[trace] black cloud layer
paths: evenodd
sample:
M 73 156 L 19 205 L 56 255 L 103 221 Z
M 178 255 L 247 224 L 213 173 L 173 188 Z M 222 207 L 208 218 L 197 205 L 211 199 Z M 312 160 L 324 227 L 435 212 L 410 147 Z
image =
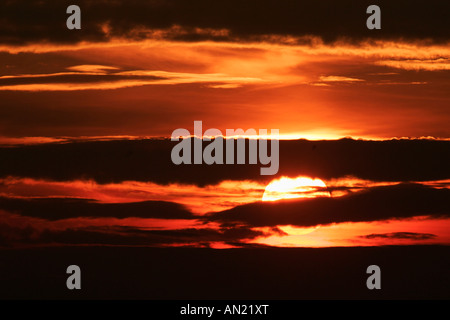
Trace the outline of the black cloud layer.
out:
M 161 0 L 147 1 L 140 0 L 114 1 L 80 0 L 75 2 L 82 9 L 82 29 L 74 31 L 68 30 L 65 25 L 67 17 L 66 8 L 74 1 L 40 1 L 11 0 L 0 2 L 0 43 L 18 45 L 35 42 L 72 43 L 83 41 L 91 41 L 98 42 L 107 41 L 112 37 L 124 37 L 134 39 L 142 39 L 147 37 L 147 33 L 138 31 L 146 28 L 153 29 L 167 29 L 175 25 L 180 26 L 185 32 L 168 34 L 167 37 L 177 40 L 191 41 L 208 39 L 213 40 L 249 40 L 266 35 L 319 36 L 329 43 L 343 37 L 352 41 L 367 39 L 428 39 L 440 42 L 449 40 L 450 21 L 447 16 L 450 4 L 446 1 L 429 0 L 411 1 L 376 1 L 382 11 L 382 29 L 374 31 L 366 29 L 366 9 L 373 1 L 342 0 L 338 1 L 303 1 L 253 0 L 246 1 L 232 0 L 211 1 L 207 0 L 177 0 L 165 1 Z M 228 29 L 232 32 L 228 35 L 212 35 L 196 32 L 196 28 Z M 107 34 L 102 27 L 106 23 L 110 29 Z
M 49 75 L 38 77 L 24 76 L 13 78 L 8 78 L 0 79 L 0 86 L 13 86 L 17 85 L 40 84 L 63 84 L 67 83 L 78 84 L 83 84 L 107 82 L 124 81 L 140 81 L 163 80 L 167 78 L 152 76 L 135 76 L 115 74 L 90 75 L 80 73 L 80 74 L 51 75 Z
M 0 148 L 0 178 L 11 176 L 49 179 L 59 181 L 79 179 L 92 179 L 100 183 L 120 182 L 125 180 L 148 181 L 164 184 L 175 182 L 202 185 L 214 184 L 224 180 L 240 180 L 249 179 L 266 182 L 283 175 L 294 177 L 300 175 L 330 179 L 351 175 L 364 179 L 383 181 L 416 181 L 450 179 L 450 141 L 420 140 L 362 141 L 347 139 L 333 141 L 308 141 L 304 140 L 280 141 L 280 168 L 277 176 L 260 176 L 261 164 L 251 165 L 174 165 L 171 160 L 171 150 L 177 142 L 156 140 L 74 142 Z
M 361 238 L 370 239 L 397 239 L 420 240 L 426 240 L 436 238 L 436 235 L 428 233 L 403 232 L 395 232 L 391 233 L 375 234 L 370 234 L 362 236 L 360 236 Z
M 100 203 L 95 201 L 83 199 L 54 198 L 28 199 L 0 198 L 0 208 L 6 211 L 20 214 L 20 215 L 51 220 L 56 220 L 81 217 L 93 217 L 97 218 L 102 217 L 129 218 L 128 217 L 146 218 L 169 219 L 192 219 L 195 217 L 186 209 L 182 205 L 170 202 L 160 201 L 147 201 L 131 203 Z
M 23 228 L 13 228 L 5 224 L 0 223 L 0 246 L 12 246 L 20 244 L 24 245 L 29 244 L 54 244 L 79 245 L 83 244 L 98 245 L 118 245 L 141 246 L 184 245 L 209 246 L 210 242 L 217 242 L 217 241 L 239 245 L 242 240 L 268 235 L 261 231 L 257 231 L 244 227 L 233 228 L 213 229 L 208 228 L 200 229 L 191 228 L 187 229 L 167 230 L 148 230 L 131 227 L 115 226 L 71 228 L 63 230 L 53 230 L 47 229 L 42 232 L 38 232 L 31 227 Z

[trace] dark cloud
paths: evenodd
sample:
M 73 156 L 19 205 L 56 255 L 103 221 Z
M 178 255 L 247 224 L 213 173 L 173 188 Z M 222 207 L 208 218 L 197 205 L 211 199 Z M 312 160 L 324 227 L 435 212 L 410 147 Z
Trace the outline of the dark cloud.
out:
M 436 235 L 428 233 L 403 232 L 392 232 L 394 233 L 372 234 L 371 234 L 360 236 L 360 238 L 371 239 L 399 239 L 418 240 L 424 240 L 433 239 L 437 237 Z
M 6 78 L 0 79 L 0 86 L 9 86 L 33 84 L 80 84 L 89 83 L 110 82 L 123 81 L 138 80 L 142 81 L 157 80 L 163 80 L 163 77 L 149 76 L 126 75 L 120 74 L 102 74 L 92 75 L 79 73 L 81 74 L 50 74 L 37 77 L 31 76 L 21 76 L 10 78 Z
M 208 229 L 191 229 L 169 230 L 145 230 L 136 228 L 111 226 L 113 227 L 94 227 L 74 229 L 70 229 L 62 231 L 45 231 L 38 240 L 43 243 L 84 244 L 126 245 L 160 245 L 183 244 L 206 244 L 210 242 L 223 241 L 237 241 L 265 235 L 263 232 L 255 231 L 245 228 L 235 228 L 222 230 Z
M 360 141 L 345 139 L 334 141 L 312 141 L 300 140 L 280 141 L 280 170 L 276 176 L 260 176 L 260 165 L 174 165 L 171 160 L 171 149 L 177 142 L 156 140 L 139 140 L 99 141 L 52 144 L 0 148 L 0 177 L 16 176 L 61 181 L 80 179 L 92 179 L 100 183 L 109 183 L 129 180 L 140 181 L 150 181 L 162 184 L 175 182 L 202 185 L 215 184 L 223 180 L 243 180 L 247 179 L 266 182 L 283 175 L 293 177 L 303 175 L 325 179 L 337 178 L 352 175 L 362 179 L 382 181 L 408 181 L 441 180 L 450 178 L 450 141 L 422 140 Z
M 381 1 L 376 2 L 382 9 L 382 29 L 374 31 L 366 29 L 366 8 L 374 2 L 349 0 L 341 1 L 297 1 L 253 0 L 244 2 L 236 0 L 218 1 L 200 0 L 186 1 L 182 0 L 168 1 L 157 0 L 149 1 L 106 1 L 80 0 L 75 2 L 82 8 L 82 30 L 71 31 L 67 29 L 65 24 L 67 16 L 66 9 L 74 1 L 37 1 L 11 0 L 0 3 L 0 43 L 18 45 L 35 42 L 72 43 L 84 41 L 106 42 L 113 37 L 122 37 L 132 39 L 143 39 L 149 37 L 145 29 L 170 30 L 174 26 L 179 26 L 180 31 L 166 33 L 165 38 L 187 41 L 206 40 L 251 40 L 265 35 L 310 36 L 319 36 L 328 42 L 343 38 L 353 41 L 367 38 L 374 39 L 428 39 L 436 41 L 449 41 L 449 21 L 446 14 L 449 10 L 449 3 L 444 1 Z M 222 34 L 203 32 L 198 30 L 211 29 L 215 30 L 228 29 L 229 33 Z
M 34 238 L 35 240 L 38 233 L 33 227 L 29 225 L 23 226 L 14 226 L 7 223 L 8 222 L 0 221 L 0 247 L 5 247 L 13 245 L 17 243 L 32 242 Z
M 446 159 L 450 160 L 450 141 L 416 140 L 366 141 L 347 139 L 342 139 L 338 141 L 320 141 L 316 142 L 298 141 L 288 141 L 280 143 L 280 170 L 279 175 L 293 176 L 304 173 L 325 179 L 352 175 L 370 180 L 395 181 L 437 180 L 450 178 L 450 169 L 447 169 L 442 160 Z
M 23 229 L 0 224 L 0 229 L 3 233 L 0 237 L 0 246 L 10 246 L 32 244 L 32 245 L 47 244 L 86 245 L 117 245 L 140 246 L 183 245 L 209 246 L 211 242 L 233 243 L 235 245 L 239 245 L 242 241 L 262 236 L 269 236 L 268 232 L 256 231 L 245 227 L 225 228 L 220 229 L 204 228 L 196 228 L 169 230 L 150 230 L 124 226 L 112 226 L 72 228 L 61 230 L 53 230 L 47 229 L 39 233 L 30 226 Z M 275 228 L 271 232 L 277 233 L 282 232 Z
M 402 184 L 393 186 L 372 188 L 367 191 L 363 191 L 341 197 L 286 200 L 274 202 L 262 202 L 243 205 L 222 212 L 209 214 L 206 220 L 220 222 L 224 225 L 248 225 L 254 227 L 285 225 L 292 225 L 305 227 L 345 222 L 359 222 L 407 218 L 418 216 L 450 217 L 449 189 L 436 189 L 414 184 Z
M 131 203 L 100 203 L 95 201 L 83 199 L 52 198 L 38 199 L 26 199 L 0 198 L 0 209 L 25 216 L 45 219 L 50 220 L 57 220 L 81 217 L 93 217 L 97 218 L 104 217 L 127 218 L 130 217 L 149 218 L 172 219 L 194 219 L 195 217 L 185 208 L 182 205 L 170 202 L 158 201 L 147 201 Z

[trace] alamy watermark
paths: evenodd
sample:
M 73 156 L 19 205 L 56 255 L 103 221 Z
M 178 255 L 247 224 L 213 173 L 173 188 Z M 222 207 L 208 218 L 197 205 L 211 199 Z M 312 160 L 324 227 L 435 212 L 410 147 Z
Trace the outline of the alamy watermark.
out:
M 172 141 L 181 141 L 171 150 L 171 158 L 173 163 L 177 165 L 184 164 L 200 164 L 204 163 L 209 165 L 214 164 L 246 164 L 247 157 L 249 164 L 257 164 L 259 159 L 260 164 L 269 166 L 260 168 L 260 175 L 273 175 L 277 173 L 279 168 L 279 129 L 271 129 L 270 136 L 267 129 L 259 129 L 258 136 L 255 129 L 249 129 L 245 131 L 242 129 L 226 129 L 226 135 L 225 137 L 219 129 L 207 129 L 203 134 L 202 121 L 194 121 L 194 133 L 192 136 L 188 129 L 179 128 L 173 131 L 171 138 Z M 203 141 L 210 142 L 203 150 Z M 270 140 L 270 154 L 269 156 L 268 144 Z M 246 153 L 246 146 L 248 144 L 248 158 Z

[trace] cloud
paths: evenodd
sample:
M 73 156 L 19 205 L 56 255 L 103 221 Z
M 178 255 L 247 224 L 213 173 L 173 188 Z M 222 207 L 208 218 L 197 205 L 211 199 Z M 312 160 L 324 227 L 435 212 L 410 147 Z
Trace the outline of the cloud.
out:
M 10 177 L 5 179 L 0 179 L 0 196 L 6 199 L 15 199 L 16 205 L 20 208 L 19 202 L 32 203 L 35 199 L 38 208 L 39 199 L 46 199 L 50 202 L 54 199 L 77 199 L 99 204 L 104 203 L 129 203 L 146 201 L 150 200 L 157 201 L 173 202 L 181 205 L 196 215 L 205 213 L 222 211 L 239 205 L 266 200 L 274 196 L 287 196 L 286 192 L 279 192 L 273 182 L 269 183 L 271 190 L 262 181 L 258 182 L 249 180 L 239 181 L 226 180 L 214 185 L 201 186 L 177 183 L 165 184 L 158 184 L 150 182 L 126 181 L 118 183 L 99 184 L 91 180 L 60 181 L 38 180 L 27 178 L 16 178 Z M 353 177 L 344 177 L 337 179 L 325 180 L 326 187 L 310 188 L 299 187 L 296 192 L 291 190 L 287 191 L 291 197 L 295 195 L 302 198 L 307 197 L 327 196 L 338 197 L 380 186 L 398 185 L 398 182 L 361 180 Z M 424 181 L 419 184 L 435 188 L 450 188 L 450 179 L 438 181 Z
M 0 179 L 0 196 L 7 198 L 24 199 L 49 198 L 59 198 L 90 199 L 94 202 L 103 203 L 128 203 L 152 200 L 174 202 L 182 205 L 190 211 L 197 214 L 228 209 L 240 204 L 255 202 L 260 200 L 265 188 L 264 184 L 252 181 L 223 181 L 218 184 L 202 187 L 194 185 L 174 183 L 165 185 L 150 182 L 124 181 L 120 183 L 106 184 L 99 184 L 91 180 L 62 181 L 64 182 L 29 179 L 31 178 L 12 178 Z
M 375 62 L 375 64 L 399 69 L 420 71 L 419 70 L 433 71 L 444 70 L 450 70 L 450 59 L 441 57 L 438 57 L 434 59 L 406 59 L 388 60 L 379 61 Z
M 403 240 L 421 241 L 437 238 L 421 232 L 382 232 L 401 229 L 429 231 L 431 235 L 439 234 L 439 240 L 449 239 L 446 226 L 450 220 L 450 208 L 448 204 L 449 189 L 438 189 L 412 184 L 404 184 L 385 187 L 372 187 L 367 190 L 335 198 L 322 198 L 256 203 L 240 206 L 230 210 L 198 216 L 179 210 L 179 205 L 161 202 L 118 203 L 102 204 L 83 199 L 0 199 L 0 246 L 58 245 L 65 244 L 73 245 L 88 244 L 92 245 L 169 246 L 187 245 L 192 246 L 239 246 L 249 242 L 258 244 L 323 246 L 360 243 L 365 245 L 386 244 L 386 241 Z M 363 236 L 359 235 L 369 230 L 377 232 Z M 347 238 L 354 234 L 353 241 Z
M 200 186 L 215 185 L 225 180 L 252 180 L 266 185 L 273 179 L 283 176 L 293 177 L 302 176 L 316 177 L 326 180 L 348 176 L 353 176 L 363 180 L 380 181 L 426 181 L 450 179 L 450 170 L 447 164 L 450 162 L 450 141 L 424 140 L 359 141 L 347 139 L 330 141 L 280 140 L 280 170 L 276 176 L 260 176 L 259 165 L 244 164 L 240 165 L 174 165 L 171 160 L 171 149 L 177 143 L 164 139 L 140 140 L 89 141 L 83 142 L 42 144 L 0 148 L 0 178 L 6 178 L 10 176 L 57 181 L 92 180 L 100 184 L 113 183 L 120 183 L 124 181 L 152 182 L 159 184 L 181 183 Z
M 145 222 L 140 226 L 120 225 L 110 224 L 102 219 L 103 224 L 97 224 L 91 220 L 89 224 L 83 225 L 77 224 L 75 220 L 68 219 L 57 224 L 36 218 L 29 218 L 18 215 L 6 216 L 3 212 L 0 216 L 0 246 L 15 246 L 64 245 L 116 245 L 139 246 L 198 246 L 202 247 L 217 246 L 223 246 L 229 243 L 233 247 L 241 244 L 245 245 L 247 240 L 267 236 L 271 234 L 284 234 L 276 228 L 265 231 L 255 230 L 246 227 L 220 228 L 211 228 L 211 225 L 199 225 L 195 227 L 184 226 L 180 223 L 178 228 L 159 229 L 155 227 L 146 227 Z
M 63 138 L 41 137 L 0 137 L 0 146 L 6 146 L 10 145 L 14 146 L 21 145 L 25 145 L 40 144 L 45 143 L 62 142 L 67 141 L 67 140 Z
M 224 83 L 216 86 L 210 85 L 213 88 L 224 86 L 227 88 L 236 88 L 243 84 L 248 84 L 262 82 L 261 79 L 246 77 L 235 77 L 222 74 L 200 74 L 160 71 L 135 70 L 118 72 L 115 67 L 95 66 L 84 65 L 80 66 L 69 67 L 69 69 L 81 72 L 65 72 L 50 74 L 34 74 L 10 76 L 0 76 L 0 90 L 27 91 L 60 91 L 83 90 L 94 90 L 115 89 L 138 86 L 151 85 L 168 85 L 198 83 Z
M 68 70 L 81 72 L 90 73 L 106 73 L 106 71 L 111 70 L 115 70 L 119 69 L 116 67 L 101 65 L 74 65 L 76 66 L 71 66 L 67 68 Z
M 409 70 L 380 65 L 379 61 L 437 60 L 450 54 L 449 46 L 443 45 L 425 45 L 418 43 L 383 41 L 352 44 L 341 42 L 333 45 L 320 43 L 313 46 L 259 42 L 180 42 L 145 39 L 141 41 L 121 41 L 73 45 L 62 47 L 50 44 L 32 44 L 25 47 L 2 46 L 0 72 L 0 102 L 6 108 L 0 108 L 0 135 L 13 137 L 24 136 L 116 136 L 120 135 L 169 136 L 172 131 L 200 119 L 217 128 L 279 128 L 281 134 L 307 138 L 337 138 L 348 136 L 367 138 L 418 137 L 425 136 L 450 137 L 449 116 L 445 111 L 448 104 L 448 70 Z M 324 80 L 341 80 L 321 82 L 320 77 Z M 359 79 L 365 81 L 341 81 Z
M 354 82 L 365 81 L 361 79 L 347 77 L 339 76 L 322 76 L 318 79 L 322 82 Z
M 34 244 L 39 243 L 82 244 L 87 244 L 96 245 L 100 244 L 107 245 L 142 245 L 146 246 L 185 245 L 208 246 L 208 243 L 219 242 L 226 242 L 231 241 L 235 243 L 244 240 L 254 238 L 265 234 L 259 231 L 253 231 L 245 227 L 219 230 L 209 229 L 190 229 L 168 230 L 149 230 L 126 227 L 113 227 L 82 228 L 84 229 L 69 229 L 62 231 L 47 231 L 43 232 Z
M 195 219 L 195 216 L 183 206 L 175 203 L 160 201 L 146 201 L 130 203 L 100 203 L 95 201 L 84 199 L 56 198 L 22 199 L 18 199 L 0 198 L 0 208 L 6 211 L 17 213 L 23 216 L 33 217 L 51 220 L 57 220 L 81 217 L 107 217 L 126 218 L 131 217 L 150 218 L 173 219 Z
M 180 42 L 145 39 L 141 41 L 117 41 L 104 44 L 93 43 L 65 46 L 33 44 L 22 47 L 3 46 L 0 55 L 0 104 L 6 106 L 0 109 L 0 135 L 13 137 L 26 136 L 117 136 L 122 135 L 169 136 L 172 131 L 200 119 L 217 128 L 279 128 L 280 134 L 306 138 L 340 138 L 346 136 L 366 138 L 419 137 L 423 136 L 450 137 L 448 126 L 449 117 L 445 112 L 448 103 L 448 70 L 409 70 L 380 65 L 379 61 L 435 60 L 449 55 L 449 47 L 445 45 L 425 45 L 418 43 L 381 41 L 352 44 L 343 42 L 332 45 L 320 43 L 313 46 L 260 42 Z M 358 78 L 364 81 L 344 81 Z
M 20 45 L 33 42 L 67 43 L 90 42 L 107 42 L 114 38 L 143 39 L 150 37 L 160 37 L 173 40 L 186 41 L 211 40 L 218 41 L 230 41 L 249 40 L 262 37 L 281 36 L 301 37 L 315 35 L 327 42 L 332 42 L 342 38 L 357 41 L 363 39 L 420 39 L 439 42 L 448 41 L 448 21 L 444 13 L 449 11 L 448 3 L 440 1 L 419 1 L 412 4 L 407 1 L 377 1 L 382 10 L 382 29 L 374 31 L 366 28 L 365 21 L 368 16 L 365 9 L 371 4 L 366 1 L 359 2 L 351 1 L 300 2 L 268 0 L 262 1 L 250 0 L 245 5 L 239 0 L 218 1 L 198 0 L 187 2 L 183 0 L 167 1 L 102 1 L 84 0 L 76 1 L 82 11 L 82 29 L 74 32 L 65 27 L 66 9 L 71 1 L 38 1 L 10 0 L 0 4 L 1 22 L 0 42 L 12 45 Z
M 414 184 L 402 184 L 393 186 L 374 187 L 366 191 L 335 198 L 324 197 L 320 198 L 256 203 L 239 206 L 232 209 L 217 213 L 212 213 L 207 216 L 208 221 L 220 222 L 224 225 L 245 225 L 255 227 L 286 225 L 305 227 L 320 225 L 327 225 L 335 223 L 350 222 L 375 221 L 393 219 L 401 219 L 419 216 L 450 217 L 450 206 L 447 200 L 450 195 L 450 189 L 436 189 Z
M 404 232 L 393 232 L 393 233 L 371 234 L 360 236 L 361 238 L 368 239 L 396 239 L 417 240 L 417 241 L 433 239 L 437 237 L 435 234 L 426 233 Z

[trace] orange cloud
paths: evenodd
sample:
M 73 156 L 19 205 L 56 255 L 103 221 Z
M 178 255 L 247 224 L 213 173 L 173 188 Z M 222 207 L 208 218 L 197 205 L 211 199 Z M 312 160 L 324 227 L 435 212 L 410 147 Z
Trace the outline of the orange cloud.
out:
M 280 179 L 276 179 L 267 185 L 261 182 L 245 180 L 241 181 L 227 180 L 215 185 L 210 185 L 202 187 L 184 184 L 173 184 L 163 185 L 150 182 L 126 181 L 119 183 L 100 184 L 89 180 L 82 180 L 59 182 L 39 179 L 9 177 L 4 179 L 0 179 L 0 196 L 15 198 L 42 198 L 53 197 L 91 199 L 104 203 L 126 203 L 151 200 L 169 201 L 183 204 L 193 212 L 197 214 L 226 210 L 243 204 L 262 201 L 265 192 L 270 195 L 280 189 L 272 189 Z M 350 176 L 326 181 L 308 179 L 315 185 L 322 187 L 319 191 L 295 186 L 291 189 L 288 188 L 285 192 L 304 192 L 304 197 L 327 196 L 338 197 L 365 190 L 375 187 L 395 185 L 400 182 L 369 181 Z M 435 188 L 450 188 L 450 180 L 439 180 L 435 181 L 425 181 L 420 183 Z M 299 180 L 285 178 L 281 180 L 297 181 Z M 299 178 L 304 180 L 308 178 Z
M 88 73 L 106 73 L 106 71 L 110 70 L 114 70 L 118 69 L 118 68 L 110 66 L 98 65 L 74 65 L 76 66 L 71 66 L 67 68 L 68 70 L 81 72 Z
M 149 182 L 125 181 L 121 183 L 111 184 L 98 184 L 93 181 L 78 181 L 60 182 L 40 180 L 25 178 L 8 178 L 0 180 L 0 195 L 7 197 L 29 198 L 48 197 L 59 197 L 93 199 L 103 203 L 121 203 L 154 200 L 170 201 L 182 204 L 189 208 L 192 212 L 199 214 L 214 211 L 219 211 L 231 208 L 237 205 L 253 202 L 261 200 L 265 185 L 251 181 L 224 181 L 216 185 L 201 187 L 190 185 L 175 184 L 161 185 Z
M 319 80 L 323 82 L 352 82 L 365 81 L 361 79 L 347 77 L 337 76 L 321 76 Z
M 8 101 L 7 97 L 14 97 L 14 103 L 23 103 L 25 108 L 31 108 L 30 114 L 41 108 L 40 114 L 48 114 L 50 106 L 59 103 L 54 96 L 28 101 L 20 102 L 22 98 L 15 96 L 13 91 L 36 93 L 57 91 L 64 94 L 65 105 L 53 113 L 61 113 L 68 119 L 99 119 L 95 125 L 68 121 L 63 125 L 56 114 L 50 128 L 39 126 L 39 131 L 48 129 L 49 135 L 133 135 L 168 136 L 175 128 L 182 127 L 200 117 L 212 127 L 223 129 L 236 127 L 279 128 L 280 135 L 319 139 L 339 138 L 345 136 L 374 139 L 408 136 L 412 137 L 431 136 L 448 139 L 448 116 L 443 110 L 448 103 L 447 82 L 441 73 L 447 71 L 444 57 L 450 56 L 450 47 L 443 45 L 425 45 L 420 43 L 383 41 L 352 44 L 339 41 L 330 46 L 318 40 L 302 44 L 275 38 L 262 42 L 214 42 L 210 41 L 184 42 L 161 40 L 126 41 L 114 39 L 107 43 L 82 43 L 69 46 L 47 45 L 32 45 L 20 47 L 4 47 L 8 61 L 2 71 L 7 72 L 0 86 L 3 101 Z M 41 60 L 49 60 L 49 54 L 56 65 L 46 73 L 38 67 Z M 34 63 L 24 65 L 14 51 L 30 56 Z M 34 126 L 27 126 L 21 135 L 37 135 L 28 133 Z M 63 82 L 51 79 L 58 75 L 67 77 Z M 2 115 L 7 124 L 16 122 Z M 80 114 L 87 111 L 87 105 L 90 111 L 85 117 Z M 12 130 L 16 130 L 24 122 L 19 122 Z M 426 100 L 428 108 L 422 108 Z M 14 135 L 9 132 L 1 135 Z
M 125 71 L 121 72 L 107 73 L 106 70 L 114 70 L 119 68 L 112 67 L 91 65 L 72 66 L 67 69 L 75 70 L 81 72 L 67 72 L 44 74 L 31 74 L 12 76 L 0 76 L 0 90 L 23 91 L 61 91 L 84 90 L 109 90 L 130 87 L 150 85 L 169 85 L 199 83 L 223 83 L 218 85 L 208 85 L 212 88 L 223 88 L 223 86 L 230 88 L 236 88 L 245 84 L 262 83 L 262 79 L 247 77 L 236 77 L 217 73 L 213 74 L 187 73 L 161 71 L 155 70 L 151 71 L 143 70 Z M 48 83 L 42 83 L 20 84 L 20 80 L 24 80 L 29 81 L 37 78 L 41 81 L 47 79 Z M 8 85 L 1 85 L 1 80 L 16 80 L 18 84 Z M 89 76 L 97 76 L 99 75 L 105 76 L 99 80 L 89 81 Z M 60 79 L 64 76 L 72 76 L 67 80 L 55 80 L 56 77 Z M 70 79 L 78 81 L 72 83 Z M 80 81 L 78 76 L 83 77 Z
M 374 62 L 378 65 L 386 66 L 400 69 L 409 70 L 418 70 L 416 71 L 422 70 L 431 71 L 446 70 L 450 70 L 450 59 L 446 58 L 438 58 L 434 59 L 416 59 L 394 60 L 386 60 Z
M 299 228 L 291 226 L 277 226 L 280 230 L 286 233 L 285 235 L 274 234 L 268 237 L 260 237 L 249 242 L 284 247 L 323 247 L 346 246 L 369 246 L 392 245 L 431 244 L 450 244 L 450 219 L 428 219 L 428 217 L 416 217 L 409 219 L 380 221 L 376 222 L 341 223 L 325 226 L 321 226 L 310 228 Z M 395 234 L 417 234 L 417 237 L 395 237 Z M 265 228 L 257 228 L 256 230 L 265 230 Z M 428 233 L 429 236 L 420 236 Z

